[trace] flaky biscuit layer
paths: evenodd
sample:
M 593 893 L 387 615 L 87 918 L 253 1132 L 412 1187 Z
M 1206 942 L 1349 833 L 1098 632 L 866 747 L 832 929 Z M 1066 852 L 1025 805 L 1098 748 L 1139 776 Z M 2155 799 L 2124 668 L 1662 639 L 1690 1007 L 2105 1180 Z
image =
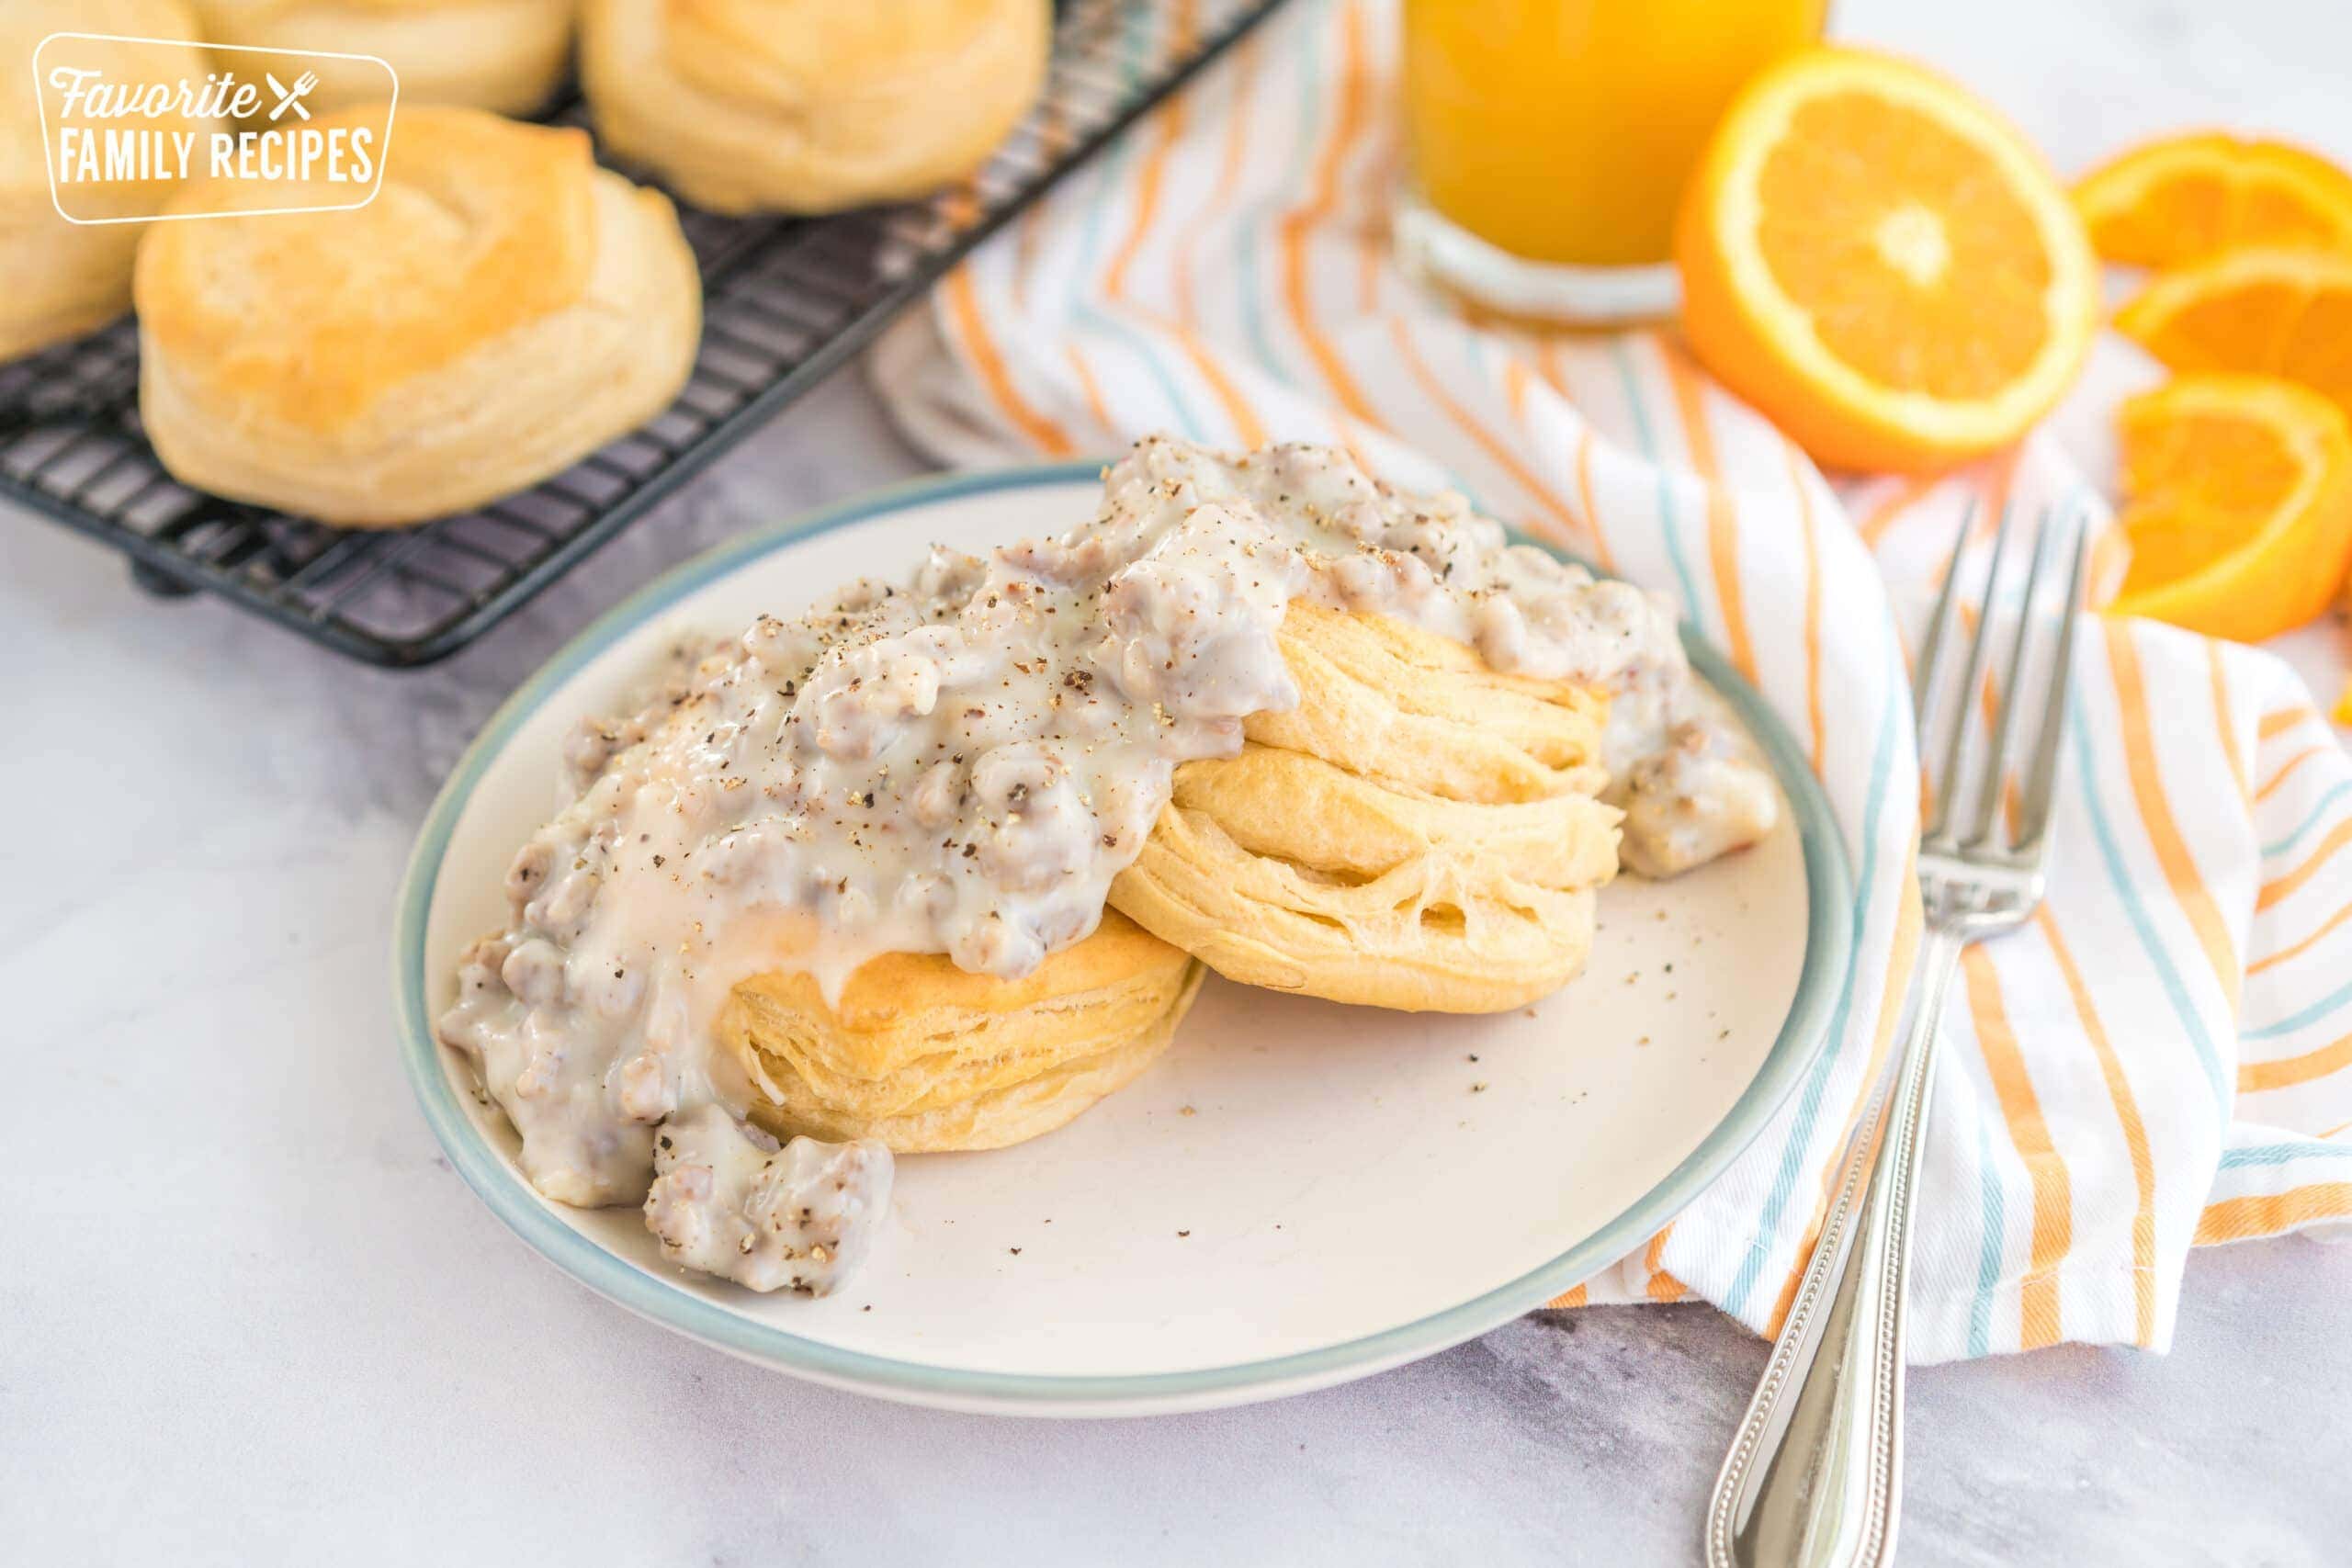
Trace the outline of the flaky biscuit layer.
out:
M 1605 702 L 1568 683 L 1496 674 L 1461 645 L 1394 620 L 1293 604 L 1282 626 L 1282 649 L 1303 699 L 1294 711 L 1251 716 L 1239 757 L 1191 762 L 1177 771 L 1173 795 L 1137 861 L 1113 884 L 1112 903 L 1144 927 L 1241 983 L 1340 1001 L 1407 1010 L 1475 1013 L 1503 1010 L 1547 995 L 1579 971 L 1592 944 L 1595 890 L 1615 874 L 1618 811 L 1595 798 L 1604 780 L 1597 764 Z

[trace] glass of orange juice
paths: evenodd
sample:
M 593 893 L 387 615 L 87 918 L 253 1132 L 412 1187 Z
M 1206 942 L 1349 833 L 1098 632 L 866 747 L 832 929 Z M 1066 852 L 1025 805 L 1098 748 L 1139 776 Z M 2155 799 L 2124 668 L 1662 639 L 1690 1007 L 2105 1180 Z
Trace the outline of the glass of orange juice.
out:
M 1674 308 L 1670 228 L 1681 189 L 1718 118 L 1738 88 L 1775 57 L 1820 37 L 1828 0 L 1404 0 L 1403 93 L 1413 181 L 1396 217 L 1396 243 L 1408 267 L 1484 305 L 1520 316 L 1598 321 L 1664 315 Z

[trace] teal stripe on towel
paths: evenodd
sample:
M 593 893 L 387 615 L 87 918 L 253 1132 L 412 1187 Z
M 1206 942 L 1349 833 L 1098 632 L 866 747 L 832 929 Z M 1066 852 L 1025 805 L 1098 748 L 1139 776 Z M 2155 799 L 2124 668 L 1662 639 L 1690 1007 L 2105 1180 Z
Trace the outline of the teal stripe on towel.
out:
M 1995 1293 L 2000 1281 L 2006 1247 L 2006 1203 L 1989 1131 L 1989 1119 L 1980 1115 L 1977 1123 L 1980 1172 L 1980 1215 L 1981 1235 L 1978 1286 L 1970 1308 L 1969 1354 L 1975 1359 L 1990 1352 L 1990 1323 Z
M 2262 848 L 2261 854 L 2267 859 L 2291 850 L 2298 841 L 2317 827 L 2331 807 L 2348 793 L 2352 793 L 2352 778 L 2338 783 L 2323 795 L 2305 819 L 2294 829 L 2280 839 Z
M 1094 306 L 1092 289 L 1103 224 L 1114 203 L 1099 200 L 1090 203 L 1081 234 L 1078 318 L 1082 323 L 1121 342 L 1142 362 L 1170 408 L 1174 423 L 1187 438 L 1212 444 L 1219 439 L 1209 423 L 1204 421 L 1159 353 L 1157 344 L 1145 333 Z M 1132 7 L 1123 40 L 1121 71 L 1125 85 L 1132 91 L 1140 78 L 1140 54 L 1147 42 L 1148 7 Z M 1117 189 L 1148 121 L 1132 126 L 1103 153 L 1099 188 Z
M 2218 1164 L 2221 1169 L 2274 1167 L 2306 1158 L 2322 1157 L 2352 1157 L 2352 1145 L 2335 1145 L 2314 1139 L 2292 1144 L 2259 1145 L 2224 1150 Z
M 2157 976 L 2178 1022 L 2195 1050 L 2213 1095 L 2217 1118 L 2227 1119 L 2234 1098 L 2234 1086 L 2224 1072 L 2218 1051 L 2160 940 L 2128 873 L 2115 832 L 2101 804 L 2098 775 L 2086 725 L 2077 720 L 2070 727 L 2076 783 L 2093 826 L 2094 836 L 2114 892 Z
M 1696 624 L 1704 627 L 1703 604 L 1682 548 L 1673 493 L 1672 476 L 1659 458 L 1654 433 L 1643 402 L 1638 381 L 1623 333 L 1611 339 L 1611 353 L 1635 428 L 1636 439 L 1644 456 L 1658 473 L 1657 504 L 1660 533 L 1682 595 L 1685 614 Z
M 2345 987 L 2294 1014 L 2272 1023 L 2242 1031 L 2243 1040 L 2265 1040 L 2294 1032 L 2325 1017 L 2352 1000 L 2352 983 L 2347 983 Z
M 1783 1145 L 1763 1213 L 1724 1302 L 1726 1312 L 1747 1320 L 1763 1266 L 1806 1163 L 1806 1154 L 1812 1145 L 1830 1074 L 1846 1039 L 1857 992 L 1862 982 L 1858 964 L 1849 978 L 1829 1027 L 1829 1043 L 1816 1058 L 1803 1085 L 1796 1105 L 1797 1123 Z M 1876 886 L 1877 846 L 1876 831 L 1892 771 L 1903 684 L 1892 676 L 1901 667 L 1899 656 L 1890 650 L 1892 664 L 1879 721 L 1862 830 L 1862 852 L 1857 887 L 1861 890 L 1855 917 L 1855 944 L 1859 951 L 1868 926 L 1872 890 Z

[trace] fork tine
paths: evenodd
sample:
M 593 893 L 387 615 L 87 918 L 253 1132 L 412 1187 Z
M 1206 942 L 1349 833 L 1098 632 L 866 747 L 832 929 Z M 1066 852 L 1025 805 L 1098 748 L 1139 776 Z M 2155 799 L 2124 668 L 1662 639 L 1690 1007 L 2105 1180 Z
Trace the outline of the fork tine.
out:
M 2006 780 L 2007 761 L 2017 722 L 2019 694 L 2033 622 L 2032 612 L 2059 523 L 2052 511 L 2041 513 L 2020 600 L 2018 622 L 2009 654 L 2008 672 L 2003 685 L 1997 721 L 1986 763 L 1981 803 L 1970 829 L 1960 844 L 1963 851 L 1981 847 L 1990 840 L 1999 812 Z M 1990 615 L 1992 593 L 1988 586 L 1986 615 Z
M 1957 602 L 1956 588 L 1959 568 L 1974 519 L 1977 502 L 1973 495 L 1963 509 L 1962 517 L 1927 634 L 1914 665 L 1914 712 L 1918 729 L 1918 740 L 1924 753 L 1929 702 L 1936 691 L 1935 673 L 1943 640 Z
M 1948 838 L 1947 828 L 1957 814 L 1955 804 L 1966 782 L 1962 772 L 1970 730 L 1969 709 L 1983 673 L 1986 648 L 1991 639 L 1994 605 L 2015 509 L 2004 505 L 1988 566 L 1983 606 L 1970 641 L 1940 775 L 1931 782 L 1934 796 L 1932 820 L 1923 831 L 1923 840 Z M 1958 575 L 1960 562 L 1956 558 L 1947 579 Z
M 1935 729 L 1935 702 L 1939 694 L 1940 663 L 1959 601 L 1958 579 L 1967 543 L 1974 524 L 1979 501 L 1972 494 L 1966 502 L 1943 577 L 1940 591 L 1921 645 L 1913 661 L 1913 711 L 1915 721 L 1915 745 L 1922 761 L 1923 781 L 1928 783 L 1927 809 L 1939 815 L 1943 806 L 1943 792 L 1925 778 L 1925 762 Z M 1930 829 L 1930 823 L 1922 822 L 1923 838 Z
M 2021 805 L 2015 852 L 2023 855 L 2038 854 L 2050 820 L 2056 773 L 2071 694 L 2071 664 L 2086 577 L 2089 527 L 2086 515 L 2076 524 L 2065 599 L 2062 606 L 2062 628 L 2045 699 L 2043 717 Z

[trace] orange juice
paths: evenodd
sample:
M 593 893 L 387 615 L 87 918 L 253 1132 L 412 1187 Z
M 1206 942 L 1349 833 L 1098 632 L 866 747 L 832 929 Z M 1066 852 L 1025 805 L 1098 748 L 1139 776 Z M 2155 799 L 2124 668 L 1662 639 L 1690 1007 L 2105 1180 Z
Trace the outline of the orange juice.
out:
M 1530 260 L 1588 266 L 1642 265 L 1667 260 L 1676 201 L 1709 132 L 1736 90 L 1773 57 L 1819 37 L 1828 0 L 1406 0 L 1404 14 L 1404 104 L 1416 179 L 1422 198 L 1442 216 L 1503 250 Z

